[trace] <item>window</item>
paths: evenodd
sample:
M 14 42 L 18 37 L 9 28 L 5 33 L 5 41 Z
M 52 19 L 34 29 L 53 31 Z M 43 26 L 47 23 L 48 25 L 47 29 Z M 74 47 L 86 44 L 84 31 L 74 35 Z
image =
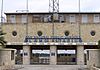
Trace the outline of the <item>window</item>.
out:
M 94 31 L 92 31 L 90 32 L 91 36 L 95 36 L 96 32 Z
M 11 23 L 16 23 L 16 16 L 15 15 L 11 15 L 10 18 Z
M 17 36 L 17 32 L 15 31 L 13 31 L 12 34 L 13 36 Z
M 48 22 L 51 22 L 52 21 L 51 16 L 50 14 L 48 17 Z
M 12 49 L 11 54 L 11 60 L 14 60 L 14 51 Z
M 44 22 L 48 22 L 48 16 L 44 16 Z
M 89 60 L 89 49 L 87 52 L 87 60 Z
M 100 22 L 100 15 L 98 14 L 94 14 L 94 23 L 96 23 Z
M 45 15 L 44 18 L 44 22 L 51 22 L 52 21 L 51 16 L 52 15 Z
M 51 53 L 51 56 L 55 56 L 55 53 Z
M 24 56 L 27 56 L 29 54 L 25 52 L 24 51 Z
M 66 31 L 64 32 L 65 36 L 69 36 L 69 31 Z
M 63 23 L 64 21 L 64 16 L 62 15 L 60 15 L 60 23 Z
M 56 14 L 53 14 L 53 18 L 54 22 L 58 22 L 59 18 L 58 14 L 54 13 Z
M 27 23 L 27 15 L 22 15 L 22 23 Z
M 42 36 L 42 32 L 40 31 L 37 32 L 38 36 Z
M 70 23 L 74 23 L 75 21 L 75 15 L 70 15 Z
M 88 17 L 85 13 L 85 15 L 82 15 L 82 23 L 88 23 Z
M 41 22 L 41 16 L 39 15 L 33 15 L 33 20 L 32 18 L 33 22 Z

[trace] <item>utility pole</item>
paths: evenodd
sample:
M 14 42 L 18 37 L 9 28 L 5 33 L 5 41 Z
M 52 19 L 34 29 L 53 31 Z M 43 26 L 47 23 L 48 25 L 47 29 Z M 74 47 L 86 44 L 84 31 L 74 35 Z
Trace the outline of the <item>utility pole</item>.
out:
M 49 0 L 49 12 L 54 13 L 59 13 L 59 0 Z

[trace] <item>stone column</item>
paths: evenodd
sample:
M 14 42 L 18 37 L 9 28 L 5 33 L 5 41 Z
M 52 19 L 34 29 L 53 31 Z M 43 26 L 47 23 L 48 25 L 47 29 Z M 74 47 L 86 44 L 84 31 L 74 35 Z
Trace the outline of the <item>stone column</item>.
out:
M 30 46 L 23 46 L 23 64 L 25 65 L 29 65 L 30 63 Z
M 77 48 L 77 65 L 84 65 L 84 46 L 78 45 Z
M 57 63 L 57 46 L 50 46 L 50 65 L 56 65 Z

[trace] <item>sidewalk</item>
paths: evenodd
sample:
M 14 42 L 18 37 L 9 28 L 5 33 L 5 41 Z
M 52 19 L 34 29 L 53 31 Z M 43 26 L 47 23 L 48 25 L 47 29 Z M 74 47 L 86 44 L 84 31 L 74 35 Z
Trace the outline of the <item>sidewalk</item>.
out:
M 81 69 L 79 65 L 23 65 L 24 68 L 18 69 L 19 70 L 76 70 Z M 81 66 L 83 67 L 82 70 L 88 70 L 86 68 L 86 67 L 87 66 Z M 83 69 L 83 68 L 84 68 L 85 69 Z

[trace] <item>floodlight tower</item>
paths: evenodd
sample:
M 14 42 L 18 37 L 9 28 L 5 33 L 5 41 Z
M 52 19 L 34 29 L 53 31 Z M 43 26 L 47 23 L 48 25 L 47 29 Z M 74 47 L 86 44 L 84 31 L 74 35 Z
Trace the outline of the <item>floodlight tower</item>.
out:
M 59 13 L 59 0 L 49 0 L 49 12 L 54 13 Z
M 59 0 L 49 0 L 49 13 L 53 14 L 52 15 L 52 35 L 55 36 L 54 34 L 55 32 L 54 26 L 54 22 L 58 22 L 59 20 L 59 13 L 58 15 L 59 11 Z

